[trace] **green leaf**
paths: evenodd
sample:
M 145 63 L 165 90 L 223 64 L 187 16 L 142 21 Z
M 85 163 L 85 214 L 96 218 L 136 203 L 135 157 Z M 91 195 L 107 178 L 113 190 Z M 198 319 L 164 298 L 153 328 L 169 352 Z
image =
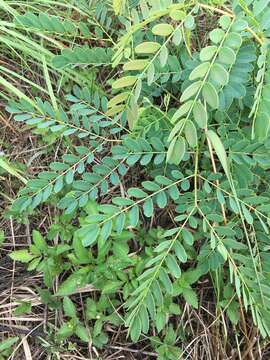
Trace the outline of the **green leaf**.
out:
M 169 54 L 168 50 L 166 46 L 163 46 L 161 49 L 159 57 L 161 67 L 164 67 L 167 63 Z
M 165 191 L 161 191 L 163 192 L 158 193 L 158 196 L 157 194 L 156 200 L 158 207 L 162 209 L 166 207 L 167 203 L 167 197 Z
M 90 336 L 88 331 L 85 327 L 80 324 L 79 324 L 76 326 L 75 333 L 83 342 L 88 343 L 89 343 L 90 339 Z
M 55 295 L 58 296 L 66 296 L 70 295 L 75 292 L 76 288 L 79 287 L 80 282 L 79 281 L 77 277 L 71 275 L 60 285 L 58 290 Z
M 178 241 L 176 241 L 174 245 L 174 250 L 176 255 L 180 262 L 184 263 L 188 260 L 186 252 L 184 248 L 180 242 Z
M 65 339 L 70 336 L 74 333 L 74 328 L 72 324 L 68 323 L 64 323 L 58 331 L 57 334 L 60 338 L 61 339 Z
M 136 316 L 132 322 L 130 330 L 130 336 L 132 341 L 136 343 L 139 339 L 141 334 L 142 328 L 141 320 L 140 320 L 139 316 Z
M 82 228 L 77 231 L 77 234 L 80 239 L 81 239 L 83 246 L 87 247 L 88 246 L 92 245 L 96 240 L 99 234 L 100 230 L 99 226 L 96 224 L 92 224 L 84 226 Z
M 230 27 L 231 23 L 231 18 L 229 16 L 225 15 L 224 15 L 220 17 L 219 22 L 220 26 L 225 30 L 226 30 Z
M 134 207 L 130 210 L 129 214 L 129 218 L 130 226 L 135 227 L 137 226 L 139 219 L 139 207 L 137 206 L 132 206 Z
M 5 351 L 6 350 L 10 349 L 13 345 L 17 343 L 19 339 L 19 337 L 11 337 L 13 338 L 9 338 L 0 342 L 0 353 Z
M 211 68 L 210 72 L 210 76 L 212 79 L 213 80 L 220 85 L 224 86 L 228 83 L 229 79 L 229 75 L 228 73 L 222 65 L 218 64 L 214 64 Z
M 192 121 L 188 120 L 186 122 L 185 128 L 184 130 L 186 139 L 188 143 L 192 148 L 196 147 L 198 143 L 197 132 L 196 128 L 193 123 Z
M 40 232 L 36 230 L 33 230 L 32 235 L 33 241 L 36 247 L 42 252 L 46 251 L 48 247 L 46 242 Z
M 24 250 L 20 250 L 14 251 L 9 255 L 11 259 L 15 261 L 19 261 L 23 263 L 27 263 L 34 259 L 35 257 L 35 255 L 30 254 L 26 249 Z
M 102 286 L 102 294 L 112 294 L 119 290 L 121 288 L 122 282 L 120 281 L 112 281 L 110 280 Z
M 108 220 L 110 221 L 106 221 L 102 227 L 100 232 L 100 236 L 101 238 L 104 242 L 108 239 L 111 234 L 112 230 L 112 220 Z
M 217 51 L 217 46 L 213 46 L 208 46 L 204 48 L 200 51 L 200 60 L 204 62 L 205 61 L 210 61 L 216 53 Z
M 76 308 L 72 301 L 67 297 L 64 297 L 63 302 L 63 307 L 65 315 L 71 318 L 76 318 Z
M 183 296 L 186 302 L 190 305 L 196 309 L 198 309 L 198 298 L 195 292 L 195 291 L 190 288 L 184 288 L 183 291 Z
M 107 105 L 109 109 L 110 108 L 111 108 L 119 104 L 120 103 L 124 102 L 129 96 L 129 92 L 123 92 L 125 93 L 121 93 L 117 95 L 110 100 Z
M 155 35 L 161 36 L 165 36 L 165 37 L 170 35 L 174 30 L 173 26 L 169 24 L 163 23 L 155 25 L 152 29 L 152 33 Z
M 147 193 L 142 190 L 139 188 L 129 188 L 128 191 L 128 195 L 131 197 L 139 198 L 143 198 L 147 197 Z
M 193 70 L 190 75 L 189 78 L 190 81 L 193 81 L 197 79 L 204 78 L 207 73 L 210 67 L 210 62 L 203 62 L 194 69 Z
M 171 274 L 176 278 L 180 278 L 181 276 L 181 270 L 176 260 L 175 261 L 175 257 L 170 254 L 166 257 L 165 262 L 166 260 L 166 264 Z
M 31 302 L 23 302 L 13 311 L 13 315 L 15 316 L 19 316 L 23 314 L 30 313 L 32 308 L 32 306 Z
M 192 246 L 194 242 L 194 238 L 191 232 L 185 229 L 182 230 L 182 235 L 184 240 L 187 245 Z
M 159 43 L 155 42 L 143 42 L 135 47 L 135 52 L 138 54 L 151 54 L 155 53 L 160 49 L 161 45 Z
M 203 87 L 202 92 L 203 97 L 206 102 L 214 109 L 217 109 L 219 106 L 219 99 L 218 94 L 216 90 L 212 84 L 208 82 L 206 82 Z
M 124 64 L 123 69 L 125 71 L 139 70 L 143 70 L 147 65 L 149 62 L 149 61 L 144 59 L 141 59 L 137 60 L 132 60 L 127 63 Z
M 225 32 L 221 29 L 215 29 L 210 32 L 209 36 L 211 40 L 214 44 L 219 44 L 223 39 L 225 35 Z
M 210 141 L 215 151 L 224 170 L 226 174 L 228 179 L 230 179 L 230 175 L 228 163 L 227 155 L 224 147 L 218 135 L 213 131 L 212 130 L 208 130 L 206 133 L 207 137 Z
M 147 217 L 152 217 L 154 212 L 153 203 L 152 199 L 150 198 L 148 199 L 147 199 L 143 206 L 144 215 Z
M 181 102 L 184 102 L 195 95 L 200 89 L 202 85 L 202 81 L 197 81 L 186 88 L 182 94 L 181 98 L 180 99 Z
M 194 119 L 200 128 L 205 129 L 206 129 L 208 120 L 208 116 L 207 112 L 205 108 L 201 103 L 202 102 L 196 102 L 193 108 L 193 113 Z
M 186 147 L 185 141 L 183 137 L 178 137 L 180 138 L 174 138 L 171 142 L 168 150 L 167 155 L 166 161 L 170 164 L 180 165 L 179 164 L 185 155 Z
M 236 59 L 236 55 L 234 51 L 230 48 L 225 46 L 221 48 L 219 52 L 218 58 L 220 62 L 227 65 L 231 65 L 235 63 Z
M 112 84 L 112 88 L 114 89 L 118 89 L 131 86 L 136 82 L 137 78 L 138 77 L 132 76 L 125 76 L 127 77 L 123 77 L 117 80 Z
M 185 19 L 184 24 L 185 28 L 189 30 L 193 29 L 195 22 L 194 17 L 191 15 L 187 15 L 187 17 Z
M 182 105 L 181 106 L 174 114 L 171 120 L 172 122 L 173 123 L 174 123 L 179 119 L 183 117 L 184 115 L 188 113 L 192 106 L 193 102 L 191 99 L 190 101 L 188 101 Z
M 229 34 L 228 35 L 224 43 L 224 47 L 225 46 L 237 49 L 238 48 L 241 46 L 242 42 L 242 36 L 237 33 L 233 32 Z
M 175 9 L 172 9 L 169 15 L 170 16 L 172 20 L 179 21 L 184 20 L 186 16 L 186 13 L 184 11 Z

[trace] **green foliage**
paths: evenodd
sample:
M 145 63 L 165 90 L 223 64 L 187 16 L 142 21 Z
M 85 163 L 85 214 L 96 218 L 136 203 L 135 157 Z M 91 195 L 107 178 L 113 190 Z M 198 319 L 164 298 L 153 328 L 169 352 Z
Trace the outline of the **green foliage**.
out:
M 3 360 L 7 359 L 12 353 L 13 351 L 13 346 L 18 342 L 19 338 L 17 337 L 11 337 L 9 338 L 4 340 L 0 342 L 0 359 Z
M 94 24 L 89 24 L 90 31 L 97 32 L 95 22 L 102 25 L 102 33 L 114 46 L 102 46 L 101 38 L 92 45 L 71 46 L 52 58 L 52 64 L 56 70 L 71 66 L 80 72 L 80 65 L 100 66 L 95 86 L 77 86 L 57 103 L 37 96 L 31 103 L 25 99 L 10 102 L 6 108 L 16 121 L 23 123 L 36 133 L 52 133 L 63 142 L 59 156 L 21 189 L 11 208 L 13 216 L 32 215 L 43 203 L 59 207 L 61 214 L 45 236 L 34 230 L 29 249 L 14 250 L 11 259 L 27 263 L 28 269 L 42 272 L 47 290 L 41 294 L 42 300 L 52 308 L 61 307 L 65 315 L 56 335 L 60 343 L 75 335 L 83 342 L 91 342 L 100 349 L 109 341 L 105 325 L 126 327 L 133 343 L 148 336 L 159 359 L 175 359 L 181 356 L 181 330 L 174 328 L 172 318 L 179 317 L 185 305 L 197 311 L 200 305 L 199 288 L 204 286 L 200 279 L 207 277 L 213 285 L 217 309 L 225 313 L 234 327 L 239 325 L 239 310 L 248 312 L 263 338 L 270 336 L 269 271 L 269 228 L 270 224 L 269 169 L 270 144 L 269 139 L 269 45 L 267 40 L 270 25 L 265 14 L 269 15 L 270 9 L 267 2 L 233 1 L 233 13 L 213 7 L 216 1 L 195 4 L 188 2 L 141 0 L 128 5 L 128 1 L 113 1 L 109 9 L 97 4 Z M 32 28 L 68 36 L 72 30 L 67 20 L 28 13 L 17 18 L 25 29 Z M 210 18 L 209 9 L 220 16 L 204 39 L 200 39 L 200 15 Z M 95 295 L 83 302 L 85 319 L 81 319 L 75 296 L 78 290 L 95 288 Z M 61 240 L 56 244 L 51 241 L 56 237 Z M 60 278 L 59 287 L 53 283 Z

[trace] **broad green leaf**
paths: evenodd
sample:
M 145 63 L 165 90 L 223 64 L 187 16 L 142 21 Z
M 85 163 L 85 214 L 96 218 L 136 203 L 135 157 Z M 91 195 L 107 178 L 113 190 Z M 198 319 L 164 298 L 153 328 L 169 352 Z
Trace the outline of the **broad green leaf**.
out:
M 105 242 L 111 234 L 112 230 L 112 220 L 107 220 L 102 227 L 100 233 L 100 238 Z
M 174 33 L 172 39 L 172 43 L 173 41 L 174 45 L 179 46 L 181 43 L 183 39 L 182 33 L 180 28 L 176 29 Z
M 228 83 L 229 79 L 229 75 L 228 73 L 222 65 L 218 64 L 214 64 L 211 68 L 210 73 L 210 77 L 218 84 L 224 86 Z
M 206 82 L 203 87 L 202 92 L 203 97 L 206 102 L 214 109 L 217 109 L 219 106 L 219 99 L 218 94 L 216 90 L 212 84 L 208 82 Z
M 225 15 L 224 15 L 220 17 L 219 22 L 220 26 L 225 30 L 226 30 L 230 27 L 231 23 L 231 18 L 229 16 Z
M 244 31 L 248 26 L 248 22 L 243 19 L 238 19 L 236 20 L 235 20 L 232 26 L 232 31 L 239 32 Z
M 146 200 L 143 206 L 144 215 L 147 217 L 152 217 L 154 212 L 153 203 L 153 202 L 151 198 L 150 198 Z
M 183 291 L 183 296 L 186 302 L 190 305 L 196 309 L 198 308 L 198 298 L 195 292 L 195 291 L 190 288 L 184 288 Z
M 136 316 L 132 322 L 130 330 L 130 335 L 131 339 L 135 344 L 139 339 L 141 334 L 142 328 L 141 320 L 140 320 L 139 316 Z
M 187 120 L 186 123 L 184 131 L 186 139 L 188 143 L 192 148 L 196 147 L 198 143 L 197 132 L 196 128 L 191 120 Z
M 230 179 L 230 175 L 228 163 L 227 155 L 224 147 L 219 137 L 214 131 L 210 130 L 208 130 L 206 134 L 207 134 L 207 137 L 210 141 L 215 151 L 224 170 L 228 178 L 229 179 Z
M 64 323 L 58 331 L 57 334 L 60 338 L 61 339 L 65 339 L 70 336 L 74 333 L 74 327 L 69 323 Z
M 139 316 L 141 321 L 142 327 L 142 332 L 146 334 L 148 333 L 149 329 L 149 318 L 147 310 L 145 306 L 143 304 L 140 308 Z
M 228 253 L 226 247 L 221 243 L 220 242 L 217 246 L 217 250 L 221 255 L 224 259 L 226 262 L 228 255 Z
M 74 276 L 71 275 L 60 285 L 58 290 L 55 295 L 58 296 L 67 296 L 73 293 L 80 284 L 79 279 Z
M 232 32 L 233 33 L 229 33 L 225 40 L 224 45 L 225 46 L 237 49 L 238 48 L 241 46 L 242 42 L 242 37 L 238 33 Z
M 180 99 L 181 102 L 184 102 L 190 98 L 197 94 L 200 89 L 202 85 L 202 81 L 198 81 L 194 83 L 193 83 L 185 89 Z
M 65 296 L 63 300 L 63 307 L 65 315 L 71 318 L 76 318 L 76 308 L 73 302 L 69 298 Z
M 174 250 L 176 255 L 180 262 L 184 263 L 186 262 L 188 258 L 185 250 L 181 243 L 178 241 L 176 241 L 174 245 Z
M 187 245 L 192 246 L 194 242 L 194 238 L 191 232 L 187 230 L 184 228 L 182 231 L 182 233 L 183 239 Z
M 147 197 L 147 193 L 142 190 L 139 188 L 129 188 L 128 191 L 128 195 L 131 197 L 139 198 L 143 198 Z
M 116 292 L 121 287 L 122 283 L 121 281 L 114 281 L 110 280 L 103 284 L 102 287 L 102 294 L 112 294 Z
M 252 225 L 254 220 L 251 214 L 251 213 L 243 203 L 242 205 L 242 209 L 244 217 L 248 224 Z
M 167 192 L 163 191 L 159 193 L 158 193 L 156 197 L 156 200 L 158 207 L 162 209 L 166 207 L 168 200 L 166 194 L 166 193 Z
M 34 259 L 35 257 L 36 256 L 31 254 L 27 251 L 29 250 L 24 249 L 26 250 L 17 250 L 10 253 L 12 254 L 9 255 L 11 259 L 15 261 L 19 261 L 23 263 L 27 263 Z
M 192 106 L 193 102 L 191 99 L 190 101 L 188 101 L 182 105 L 180 107 L 174 114 L 171 120 L 173 122 L 171 123 L 175 123 L 179 118 L 181 118 L 188 113 Z
M 180 10 L 178 10 L 172 9 L 169 15 L 170 16 L 172 20 L 179 21 L 184 20 L 186 16 L 186 13 L 184 11 Z
M 99 234 L 100 229 L 98 225 L 96 224 L 92 224 L 84 226 L 82 228 L 77 231 L 77 234 L 80 239 L 81 239 L 83 246 L 87 247 L 88 246 L 92 245 L 96 240 Z
M 176 278 L 180 278 L 181 276 L 181 270 L 175 258 L 175 257 L 170 254 L 168 256 L 167 254 L 166 260 L 165 258 L 166 264 L 171 274 Z
M 10 349 L 13 345 L 17 343 L 19 339 L 19 337 L 11 337 L 13 338 L 9 338 L 0 342 L 0 353 L 6 351 L 4 350 Z
M 212 30 L 209 35 L 209 36 L 211 40 L 214 44 L 219 44 L 223 39 L 225 35 L 225 32 L 221 29 L 217 29 L 219 28 Z
M 194 26 L 195 22 L 194 17 L 192 15 L 188 15 L 185 19 L 184 24 L 185 28 L 189 30 L 192 30 Z
M 155 53 L 160 49 L 161 45 L 159 43 L 155 42 L 143 42 L 135 47 L 135 52 L 138 54 L 151 54 Z
M 173 139 L 174 138 L 180 134 L 181 134 L 183 129 L 184 129 L 184 124 L 185 126 L 186 119 L 183 118 L 179 120 L 172 130 L 168 138 L 168 142 L 171 142 Z
M 270 116 L 264 112 L 261 112 L 257 117 L 255 121 L 255 137 L 260 141 L 262 141 L 266 139 L 269 133 L 270 129 Z
M 36 247 L 42 252 L 46 251 L 48 247 L 46 242 L 40 232 L 36 230 L 33 230 L 32 235 L 33 241 Z
M 174 138 L 171 142 L 167 153 L 167 157 L 166 161 L 170 164 L 180 165 L 179 164 L 185 155 L 186 147 L 185 141 L 183 137 L 178 137 L 180 138 Z
M 128 92 L 123 92 L 125 93 L 121 93 L 117 95 L 110 100 L 107 105 L 109 109 L 110 108 L 111 108 L 119 104 L 120 103 L 124 102 L 129 96 L 131 94 Z
M 88 331 L 85 327 L 80 324 L 79 324 L 76 326 L 75 333 L 83 342 L 88 343 L 89 343 L 90 339 L 90 336 Z
M 217 51 L 217 46 L 213 46 L 208 46 L 204 48 L 200 51 L 200 60 L 204 62 L 205 61 L 210 61 L 216 53 Z
M 131 86 L 136 82 L 137 78 L 138 77 L 132 76 L 125 76 L 127 77 L 123 77 L 117 80 L 112 84 L 112 88 L 114 89 L 118 89 Z
M 193 109 L 193 113 L 194 119 L 200 128 L 204 129 L 207 127 L 208 117 L 207 111 L 206 111 L 204 106 L 199 102 L 197 101 L 194 106 Z
M 139 70 L 143 70 L 147 65 L 150 62 L 146 59 L 140 59 L 138 60 L 132 60 L 127 63 L 124 64 L 123 69 L 125 71 Z
M 225 46 L 221 48 L 219 52 L 218 58 L 220 62 L 227 65 L 231 65 L 235 63 L 236 58 L 236 54 L 235 53 L 231 48 Z
M 159 57 L 161 67 L 164 67 L 167 63 L 168 58 L 169 54 L 168 50 L 166 46 L 163 46 L 161 49 Z
M 31 312 L 32 306 L 31 302 L 23 302 L 13 311 L 13 315 L 18 316 L 29 313 Z
M 129 213 L 129 222 L 131 227 L 136 227 L 139 221 L 139 207 L 137 206 L 133 206 Z
M 189 80 L 193 81 L 197 79 L 204 78 L 207 73 L 210 67 L 210 62 L 204 62 L 197 66 L 191 73 L 189 77 Z
M 162 36 L 169 36 L 174 30 L 173 26 L 169 24 L 163 23 L 155 25 L 152 29 L 152 33 L 155 35 Z

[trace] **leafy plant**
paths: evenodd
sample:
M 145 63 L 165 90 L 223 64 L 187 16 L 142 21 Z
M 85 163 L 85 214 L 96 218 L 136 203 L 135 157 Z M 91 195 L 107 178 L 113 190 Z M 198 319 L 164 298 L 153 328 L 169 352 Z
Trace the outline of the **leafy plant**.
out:
M 61 213 L 45 236 L 34 230 L 30 248 L 12 251 L 11 258 L 28 264 L 28 269 L 42 272 L 47 291 L 43 297 L 50 306 L 62 308 L 65 316 L 55 336 L 62 341 L 74 336 L 101 349 L 108 341 L 108 325 L 128 328 L 128 334 L 134 343 L 149 337 L 159 359 L 175 359 L 186 354 L 179 348 L 183 335 L 172 319 L 179 317 L 185 304 L 196 311 L 201 306 L 198 291 L 204 278 L 212 282 L 217 312 L 226 313 L 233 326 L 239 326 L 240 318 L 247 311 L 263 339 L 270 336 L 269 271 L 269 156 L 270 152 L 269 131 L 270 118 L 269 107 L 269 4 L 264 1 L 233 1 L 230 9 L 220 1 L 202 2 L 141 0 L 137 2 L 113 1 L 107 10 L 100 4 L 95 4 L 95 18 L 85 26 L 55 16 L 29 13 L 16 16 L 15 23 L 20 29 L 54 33 L 57 38 L 70 37 L 75 31 L 80 43 L 60 50 L 61 54 L 47 56 L 48 66 L 56 71 L 77 71 L 81 77 L 82 66 L 89 66 L 96 79 L 94 86 L 75 85 L 61 100 L 57 98 L 48 78 L 49 70 L 44 64 L 49 96 L 10 101 L 6 108 L 16 121 L 26 124 L 33 132 L 52 133 L 63 142 L 62 153 L 34 178 L 29 180 L 12 205 L 10 213 L 14 216 L 32 215 L 44 203 L 57 207 Z M 88 286 L 94 288 L 94 297 L 85 299 L 83 319 L 71 297 Z M 214 23 L 206 36 L 199 37 L 201 13 Z M 94 47 L 80 42 L 95 34 Z M 56 236 L 61 240 L 56 244 L 51 241 Z

